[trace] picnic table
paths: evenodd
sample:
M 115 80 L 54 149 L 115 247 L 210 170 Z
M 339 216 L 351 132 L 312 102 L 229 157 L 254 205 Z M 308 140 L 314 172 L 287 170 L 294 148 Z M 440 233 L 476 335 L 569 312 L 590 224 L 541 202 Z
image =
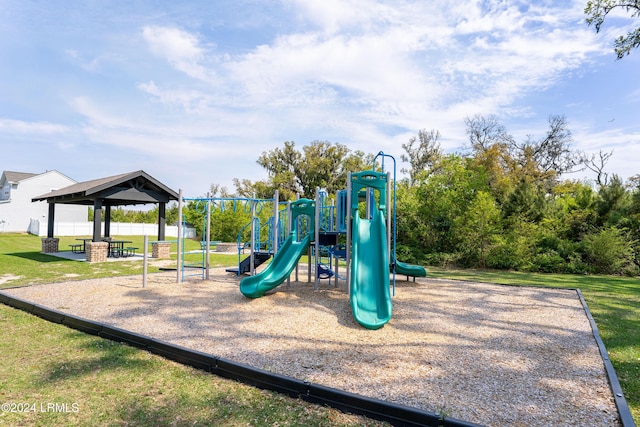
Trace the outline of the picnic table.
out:
M 77 253 L 78 254 L 82 253 L 86 253 L 86 242 L 88 241 L 92 241 L 92 238 L 77 238 L 74 240 L 81 241 L 82 241 L 82 244 L 71 244 L 71 249 L 73 253 Z
M 126 257 L 135 255 L 135 251 L 139 248 L 125 245 L 133 243 L 131 240 L 117 240 L 104 238 L 103 241 L 108 243 L 108 248 L 107 257 Z M 77 241 L 81 241 L 83 243 L 74 244 L 70 244 L 72 252 L 77 254 L 86 253 L 86 243 L 94 240 L 91 238 L 76 238 Z
M 133 242 L 129 240 L 107 240 L 108 245 L 108 256 L 111 257 L 132 256 L 137 248 L 131 247 L 125 247 L 126 243 L 127 245 Z

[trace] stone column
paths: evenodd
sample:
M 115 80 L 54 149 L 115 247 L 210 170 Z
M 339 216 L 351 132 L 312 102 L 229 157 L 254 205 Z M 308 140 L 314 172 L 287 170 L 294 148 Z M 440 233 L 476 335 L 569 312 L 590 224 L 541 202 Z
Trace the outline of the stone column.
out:
M 42 238 L 42 252 L 45 253 L 54 253 L 59 251 L 59 238 L 48 237 L 46 238 Z
M 164 241 L 157 242 L 152 242 L 152 258 L 166 259 L 170 258 L 170 247 L 171 243 Z
M 86 262 L 106 262 L 108 255 L 108 248 L 109 244 L 106 242 L 86 242 Z

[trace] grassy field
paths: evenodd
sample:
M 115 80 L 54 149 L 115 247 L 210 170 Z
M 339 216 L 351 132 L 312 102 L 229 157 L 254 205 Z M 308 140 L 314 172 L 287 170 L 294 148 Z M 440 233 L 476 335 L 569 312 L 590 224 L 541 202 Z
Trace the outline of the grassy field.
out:
M 0 234 L 0 289 L 9 286 L 13 287 L 20 285 L 45 283 L 103 277 L 142 274 L 142 261 L 128 261 L 101 263 L 90 263 L 68 260 L 41 253 L 41 239 L 35 236 L 16 234 Z M 211 267 L 227 266 L 237 264 L 237 254 L 220 253 L 210 252 L 209 262 Z M 80 243 L 73 237 L 61 237 L 59 244 L 60 251 L 70 251 L 70 244 Z M 127 236 L 126 240 L 132 240 L 131 246 L 139 248 L 137 253 L 143 253 L 143 236 Z M 201 249 L 199 241 L 185 240 L 185 252 Z M 202 254 L 187 253 L 184 260 L 188 263 L 202 262 Z M 148 273 L 159 272 L 159 266 L 149 265 Z M 2 275 L 16 276 L 3 284 Z M 173 253 L 177 250 L 175 243 L 171 248 Z M 150 256 L 151 250 L 149 245 L 148 251 Z M 171 259 L 176 260 L 175 253 Z
M 190 425 L 378 425 L 362 418 L 351 418 L 334 411 L 239 385 L 175 364 L 142 351 L 98 338 L 85 335 L 58 325 L 54 325 L 4 306 L 0 306 L 0 349 L 4 359 L 16 362 L 0 364 L 0 402 L 47 402 L 78 403 L 79 411 L 67 413 L 0 414 L 0 425 L 50 425 L 54 424 L 95 425 L 157 425 L 161 424 Z M 609 353 L 636 423 L 640 425 L 640 280 L 636 278 L 601 276 L 534 274 L 499 271 L 449 270 L 428 268 L 428 277 L 479 281 L 505 284 L 568 288 L 580 288 L 590 308 Z M 138 274 L 142 272 L 142 261 L 91 264 L 65 260 L 40 254 L 40 238 L 24 235 L 0 235 L 0 289 L 4 287 L 99 277 Z M 210 259 L 211 266 L 232 265 L 237 262 L 237 255 L 213 254 Z M 61 238 L 60 249 L 75 242 L 74 238 Z M 138 247 L 142 248 L 142 237 L 128 238 Z M 187 250 L 199 249 L 199 242 L 188 242 Z M 149 272 L 157 271 L 157 267 L 150 267 Z

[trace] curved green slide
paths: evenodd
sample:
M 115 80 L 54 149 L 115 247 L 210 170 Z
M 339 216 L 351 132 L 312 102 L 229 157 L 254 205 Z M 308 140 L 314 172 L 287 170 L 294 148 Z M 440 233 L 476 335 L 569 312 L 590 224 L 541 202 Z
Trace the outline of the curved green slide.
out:
M 395 273 L 403 275 L 417 277 L 426 277 L 426 270 L 423 266 L 414 265 L 406 263 L 396 260 L 395 265 Z
M 285 280 L 289 277 L 301 256 L 306 252 L 310 242 L 311 235 L 307 235 L 302 241 L 294 241 L 294 234 L 292 233 L 283 244 L 278 251 L 269 265 L 261 272 L 252 276 L 243 278 L 240 283 L 240 290 L 243 295 L 249 298 L 258 298 L 264 296 L 265 293 L 281 284 Z
M 354 318 L 363 326 L 368 329 L 379 329 L 389 321 L 392 315 L 392 303 L 390 293 L 389 265 L 386 238 L 386 226 L 383 212 L 375 209 L 372 220 L 362 219 L 356 214 L 353 220 L 351 273 L 350 284 L 350 300 Z

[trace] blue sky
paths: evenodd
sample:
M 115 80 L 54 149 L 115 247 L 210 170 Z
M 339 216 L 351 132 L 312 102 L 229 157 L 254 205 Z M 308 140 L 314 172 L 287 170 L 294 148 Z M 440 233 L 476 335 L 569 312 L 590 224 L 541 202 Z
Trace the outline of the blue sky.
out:
M 545 135 L 549 115 L 566 115 L 576 149 L 590 153 L 615 150 L 606 170 L 625 178 L 640 173 L 640 50 L 617 62 L 612 48 L 614 38 L 640 23 L 622 15 L 609 17 L 599 35 L 585 24 L 583 11 L 586 1 L 544 1 L 352 0 L 98 1 L 0 0 L 0 170 L 43 172 L 54 168 L 79 182 L 141 169 L 175 189 L 182 188 L 186 197 L 205 195 L 211 184 L 220 184 L 233 191 L 232 178 L 259 180 L 267 175 L 255 162 L 260 154 L 294 140 L 299 148 L 317 139 L 372 153 L 383 151 L 399 159 L 404 144 L 421 129 L 439 129 L 446 152 L 462 151 L 467 144 L 464 118 L 478 114 L 495 115 L 518 140 Z M 592 178 L 587 171 L 567 176 L 573 179 Z

